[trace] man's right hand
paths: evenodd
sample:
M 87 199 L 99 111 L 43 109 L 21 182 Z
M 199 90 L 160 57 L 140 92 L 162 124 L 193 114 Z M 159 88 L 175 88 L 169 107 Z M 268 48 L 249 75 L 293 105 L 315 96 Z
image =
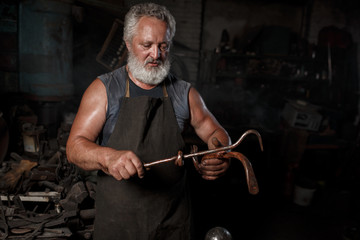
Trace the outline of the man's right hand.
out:
M 108 174 L 112 176 L 119 181 L 123 179 L 128 179 L 133 176 L 137 174 L 139 178 L 143 178 L 145 173 L 144 169 L 143 164 L 140 160 L 136 155 L 136 154 L 131 151 L 113 151 L 107 158 L 104 163 L 103 171 Z

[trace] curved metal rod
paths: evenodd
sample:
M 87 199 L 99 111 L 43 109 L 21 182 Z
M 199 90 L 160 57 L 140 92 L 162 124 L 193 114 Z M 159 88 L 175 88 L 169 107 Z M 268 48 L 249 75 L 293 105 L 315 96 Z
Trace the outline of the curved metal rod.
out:
M 251 164 L 249 160 L 242 154 L 238 152 L 225 152 L 227 153 L 213 154 L 205 155 L 202 159 L 202 160 L 206 159 L 221 158 L 228 158 L 226 159 L 235 158 L 239 160 L 240 160 L 244 168 L 248 187 L 249 193 L 253 195 L 257 194 L 259 191 L 259 189 L 256 177 Z
M 236 147 L 242 142 L 244 138 L 250 134 L 255 134 L 258 138 L 259 144 L 262 152 L 263 150 L 263 145 L 261 136 L 259 132 L 255 130 L 251 129 L 249 130 L 248 130 L 244 133 L 242 135 L 234 144 L 228 146 L 212 149 L 207 150 L 183 155 L 181 159 L 185 158 L 189 158 L 208 154 L 213 153 L 230 150 Z M 147 163 L 144 163 L 144 167 L 147 168 L 151 167 L 151 166 L 163 163 L 178 160 L 174 163 L 181 166 L 182 164 L 183 163 L 179 163 L 179 158 L 180 154 L 183 154 L 179 150 L 179 154 L 170 158 L 155 161 Z
M 228 152 L 230 153 L 226 153 L 224 157 L 230 157 L 239 159 L 243 165 L 245 171 L 247 182 L 249 193 L 253 195 L 257 194 L 259 191 L 259 189 L 256 177 L 254 171 L 250 162 L 244 155 L 238 152 Z

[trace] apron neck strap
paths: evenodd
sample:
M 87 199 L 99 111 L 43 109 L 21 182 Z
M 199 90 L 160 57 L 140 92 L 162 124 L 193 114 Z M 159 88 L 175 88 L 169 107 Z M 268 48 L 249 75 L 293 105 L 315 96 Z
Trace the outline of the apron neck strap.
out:
M 129 84 L 129 77 L 127 77 L 126 82 L 126 92 L 125 97 L 128 98 L 130 97 Z
M 165 79 L 162 83 L 163 93 L 165 98 L 166 97 L 167 99 L 168 95 L 166 87 L 165 81 Z

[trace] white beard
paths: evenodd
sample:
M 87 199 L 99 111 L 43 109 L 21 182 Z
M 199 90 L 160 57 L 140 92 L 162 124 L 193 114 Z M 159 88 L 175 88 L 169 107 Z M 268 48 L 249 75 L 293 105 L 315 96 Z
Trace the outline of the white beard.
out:
M 169 58 L 168 58 L 163 62 L 160 60 L 154 60 L 154 59 L 150 57 L 146 60 L 144 64 L 140 62 L 134 54 L 130 51 L 128 53 L 128 61 L 127 63 L 129 70 L 136 79 L 146 84 L 153 85 L 157 85 L 163 81 L 167 76 L 169 72 L 171 64 Z M 156 67 L 150 67 L 150 69 L 146 69 L 146 64 L 150 62 L 155 62 L 159 65 Z

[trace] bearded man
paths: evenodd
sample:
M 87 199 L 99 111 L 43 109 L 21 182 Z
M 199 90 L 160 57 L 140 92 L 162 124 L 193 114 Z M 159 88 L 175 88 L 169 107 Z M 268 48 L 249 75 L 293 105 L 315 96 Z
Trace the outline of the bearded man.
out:
M 100 76 L 92 82 L 85 92 L 82 99 L 67 142 L 67 156 L 69 161 L 86 170 L 98 170 L 96 197 L 95 239 L 190 239 L 191 217 L 190 200 L 186 183 L 186 175 L 184 167 L 180 167 L 171 162 L 153 166 L 149 171 L 145 171 L 143 164 L 149 162 L 174 156 L 185 146 L 182 133 L 186 125 L 190 124 L 201 139 L 212 149 L 217 142 L 224 146 L 230 144 L 229 136 L 206 107 L 199 93 L 188 83 L 169 74 L 170 65 L 169 54 L 171 43 L 175 33 L 175 19 L 165 7 L 155 4 L 147 3 L 133 6 L 125 16 L 124 27 L 124 38 L 128 51 L 128 60 L 126 65 L 109 73 Z M 209 180 L 216 179 L 223 175 L 229 166 L 229 162 L 221 159 L 209 159 L 199 164 L 199 170 L 203 178 Z

